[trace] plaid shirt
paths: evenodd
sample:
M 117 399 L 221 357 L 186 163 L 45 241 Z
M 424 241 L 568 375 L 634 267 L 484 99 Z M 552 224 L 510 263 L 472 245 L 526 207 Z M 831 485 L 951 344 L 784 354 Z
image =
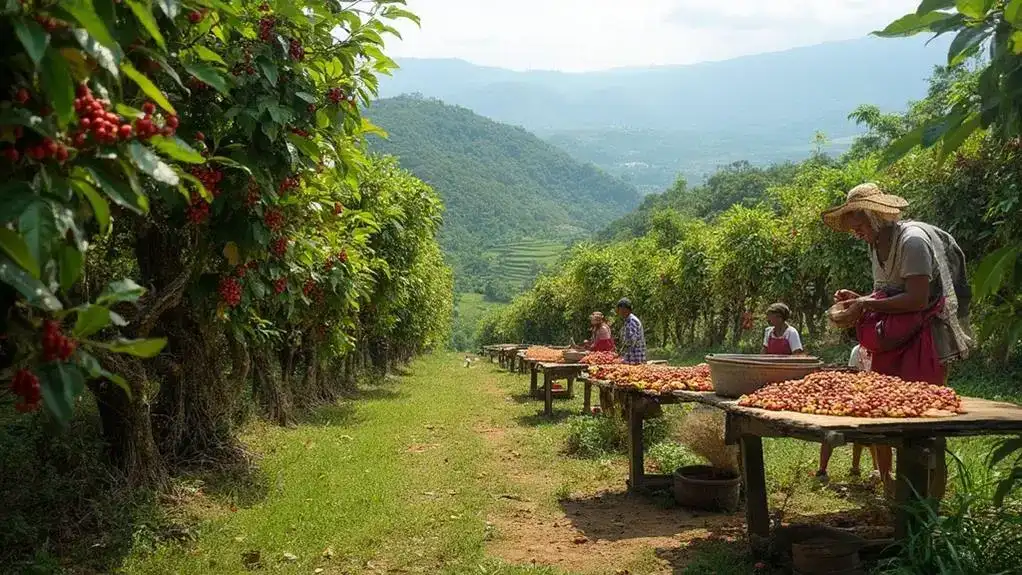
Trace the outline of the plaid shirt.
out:
M 622 357 L 623 362 L 627 364 L 642 364 L 646 362 L 646 346 L 643 327 L 641 322 L 634 314 L 630 314 L 626 320 L 621 333 Z

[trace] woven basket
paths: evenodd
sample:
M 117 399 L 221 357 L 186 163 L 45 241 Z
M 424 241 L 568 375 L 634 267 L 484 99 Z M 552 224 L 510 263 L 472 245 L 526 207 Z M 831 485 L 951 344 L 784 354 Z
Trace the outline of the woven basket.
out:
M 577 363 L 581 361 L 589 353 L 582 351 L 568 350 L 563 352 L 563 358 L 565 363 Z
M 716 394 L 723 397 L 736 398 L 754 391 L 770 383 L 799 379 L 822 368 L 824 364 L 817 357 L 803 357 L 803 361 L 793 362 L 789 359 L 777 359 L 771 362 L 766 355 L 761 361 L 722 358 L 712 355 L 707 355 L 706 360 L 710 367 L 711 377 Z

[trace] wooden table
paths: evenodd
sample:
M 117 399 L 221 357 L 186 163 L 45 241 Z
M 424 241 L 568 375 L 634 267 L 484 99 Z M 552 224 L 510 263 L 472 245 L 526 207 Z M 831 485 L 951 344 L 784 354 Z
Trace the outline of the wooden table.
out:
M 591 413 L 591 397 L 592 387 L 597 383 L 587 377 L 579 378 L 583 381 L 584 387 L 584 403 L 583 412 L 587 414 Z M 650 365 L 665 365 L 669 362 L 665 360 L 651 360 L 646 363 Z M 603 387 L 608 389 L 615 387 L 611 384 L 608 383 Z
M 588 366 L 584 364 L 572 363 L 558 363 L 534 362 L 531 369 L 530 380 L 530 394 L 535 398 L 538 387 L 538 374 L 543 373 L 544 404 L 544 415 L 548 417 L 553 416 L 553 382 L 559 380 L 567 380 L 567 386 L 566 395 L 570 398 L 573 394 L 573 386 L 575 381 Z
M 896 517 L 895 538 L 901 541 L 909 534 L 914 517 L 907 507 L 914 501 L 930 500 L 928 472 L 944 454 L 942 447 L 946 437 L 955 437 L 1021 433 L 1022 429 L 1022 406 L 962 396 L 964 413 L 952 417 L 934 418 L 859 418 L 772 411 L 738 406 L 736 399 L 722 398 L 711 392 L 672 392 L 679 400 L 696 402 L 722 409 L 727 415 L 726 437 L 729 444 L 739 444 L 741 448 L 743 481 L 746 497 L 747 526 L 750 540 L 754 546 L 761 547 L 767 543 L 770 531 L 762 441 L 763 437 L 789 437 L 838 446 L 848 443 L 891 445 L 897 449 Z

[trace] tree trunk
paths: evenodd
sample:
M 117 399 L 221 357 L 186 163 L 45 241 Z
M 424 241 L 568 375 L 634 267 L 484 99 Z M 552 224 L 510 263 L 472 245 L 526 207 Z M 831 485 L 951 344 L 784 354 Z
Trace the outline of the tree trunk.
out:
M 255 378 L 254 387 L 256 397 L 269 419 L 282 426 L 287 426 L 293 422 L 291 401 L 286 389 L 279 378 L 275 377 L 266 353 L 258 353 L 254 355 Z
M 130 398 L 121 388 L 109 381 L 96 379 L 88 381 L 88 386 L 95 397 L 110 461 L 113 466 L 122 472 L 131 486 L 141 488 L 158 489 L 164 486 L 168 478 L 167 469 L 154 440 L 151 424 L 149 404 L 145 387 L 145 374 L 140 361 L 134 358 L 110 356 L 103 359 L 108 368 L 124 377 L 133 392 Z

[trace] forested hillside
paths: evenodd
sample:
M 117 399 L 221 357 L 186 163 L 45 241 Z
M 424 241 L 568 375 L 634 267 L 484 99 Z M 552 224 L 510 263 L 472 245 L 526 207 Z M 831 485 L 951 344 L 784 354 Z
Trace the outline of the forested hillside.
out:
M 701 348 L 736 347 L 743 341 L 757 351 L 762 332 L 750 331 L 741 319 L 747 312 L 763 322 L 763 309 L 774 300 L 791 305 L 797 326 L 804 330 L 811 350 L 818 350 L 824 333 L 824 312 L 831 304 L 831 295 L 839 288 L 869 290 L 869 265 L 863 242 L 825 228 L 819 215 L 826 207 L 839 204 L 847 190 L 860 183 L 877 180 L 885 189 L 910 199 L 909 215 L 953 232 L 975 272 L 986 277 L 1001 264 L 981 263 L 987 253 L 1008 253 L 1017 236 L 1018 181 L 1022 176 L 1022 142 L 978 131 L 950 159 L 942 160 L 939 151 L 918 151 L 883 170 L 883 151 L 890 143 L 948 112 L 958 102 L 957 95 L 974 88 L 978 74 L 963 65 L 934 74 L 928 97 L 903 114 L 884 114 L 869 105 L 854 111 L 866 131 L 841 158 L 818 154 L 799 164 L 785 163 L 761 169 L 742 162 L 721 169 L 703 185 L 689 187 L 682 179 L 664 194 L 647 197 L 642 206 L 604 231 L 605 243 L 579 246 L 559 271 L 543 276 L 533 289 L 487 320 L 481 334 L 486 341 L 566 341 L 584 336 L 592 310 L 610 311 L 617 298 L 630 295 L 646 325 L 647 340 L 653 345 Z M 1002 359 L 1018 345 L 1005 317 L 1014 317 L 1013 276 L 1008 272 L 1001 295 L 972 307 L 989 352 Z
M 591 162 L 648 192 L 666 189 L 679 172 L 691 181 L 700 180 L 719 166 L 743 159 L 761 165 L 776 161 L 804 159 L 814 152 L 814 135 L 820 130 L 832 139 L 826 149 L 833 154 L 844 153 L 858 129 L 847 118 L 848 112 L 866 101 L 886 111 L 902 110 L 907 102 L 924 96 L 929 69 L 942 62 L 947 40 L 939 38 L 926 48 L 923 39 L 885 40 L 867 38 L 721 61 L 685 66 L 624 69 L 587 73 L 521 72 L 481 67 L 454 60 L 400 60 L 401 69 L 380 84 L 384 96 L 417 92 L 469 108 L 489 118 L 525 127 L 581 160 Z
M 501 269 L 501 248 L 530 238 L 564 244 L 584 238 L 638 205 L 638 191 L 591 166 L 579 162 L 521 128 L 508 126 L 484 118 L 469 110 L 422 97 L 406 96 L 374 102 L 367 115 L 388 133 L 388 138 L 371 138 L 372 148 L 399 157 L 402 166 L 433 186 L 440 194 L 446 207 L 441 239 L 455 269 L 460 291 L 483 290 L 495 276 L 525 279 Z

